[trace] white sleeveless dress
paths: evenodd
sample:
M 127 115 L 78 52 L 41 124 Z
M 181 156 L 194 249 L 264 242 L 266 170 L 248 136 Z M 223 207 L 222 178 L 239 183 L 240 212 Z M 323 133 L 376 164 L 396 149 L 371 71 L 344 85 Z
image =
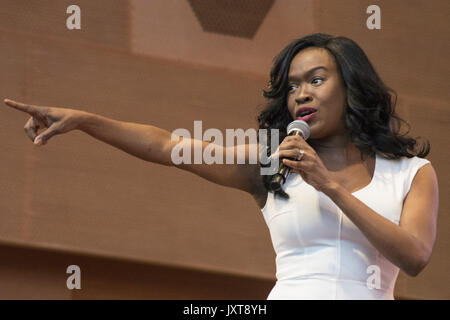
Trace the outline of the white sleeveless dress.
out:
M 268 226 L 276 257 L 276 272 L 277 282 L 266 299 L 358 299 L 393 299 L 393 292 L 399 269 L 378 252 L 362 233 L 330 198 L 307 183 L 297 173 L 291 173 L 283 187 L 290 197 L 287 201 L 269 192 L 265 207 L 261 210 Z M 389 160 L 377 154 L 376 158 L 374 174 L 370 184 L 352 194 L 376 212 L 398 225 L 400 221 L 402 206 L 416 172 L 429 161 L 418 157 Z

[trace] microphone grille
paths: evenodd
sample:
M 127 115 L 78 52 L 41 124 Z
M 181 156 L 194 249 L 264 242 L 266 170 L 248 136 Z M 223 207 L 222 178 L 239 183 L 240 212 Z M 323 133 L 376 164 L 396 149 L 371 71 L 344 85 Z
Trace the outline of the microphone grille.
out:
M 294 131 L 300 131 L 301 134 L 304 140 L 306 140 L 309 138 L 310 134 L 310 130 L 309 126 L 305 121 L 299 120 L 294 120 L 288 125 L 287 130 L 288 135 L 289 135 Z

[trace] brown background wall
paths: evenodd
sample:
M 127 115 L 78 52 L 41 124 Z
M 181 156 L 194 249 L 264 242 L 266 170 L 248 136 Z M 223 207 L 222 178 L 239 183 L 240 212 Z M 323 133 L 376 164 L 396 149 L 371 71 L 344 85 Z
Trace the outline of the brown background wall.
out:
M 399 113 L 411 123 L 413 136 L 421 135 L 431 139 L 432 151 L 428 157 L 438 173 L 441 198 L 437 240 L 431 263 L 417 278 L 410 278 L 401 273 L 396 288 L 396 298 L 450 299 L 448 270 L 450 266 L 448 224 L 449 167 L 448 126 L 450 122 L 448 81 L 449 67 L 448 19 L 450 8 L 448 1 L 410 1 L 248 0 L 246 9 L 239 7 L 242 1 L 224 1 L 219 16 L 211 22 L 207 18 L 218 13 L 206 5 L 213 1 L 161 0 L 30 1 L 20 0 L 0 0 L 0 96 L 37 104 L 78 108 L 121 120 L 155 125 L 170 131 L 176 128 L 192 129 L 194 120 L 203 120 L 203 128 L 256 128 L 256 114 L 264 102 L 260 93 L 267 81 L 272 58 L 291 40 L 313 32 L 322 32 L 351 37 L 362 46 L 386 84 L 399 92 Z M 35 148 L 22 132 L 27 116 L 5 108 L 0 119 L 0 142 L 2 147 L 0 171 L 0 252 L 3 262 L 0 266 L 0 290 L 0 298 L 149 298 L 153 299 L 184 298 L 265 299 L 274 281 L 274 255 L 267 228 L 256 204 L 244 193 L 212 184 L 187 172 L 144 162 L 101 143 L 80 132 L 55 137 L 43 148 Z M 65 286 L 66 266 L 77 263 L 82 269 L 82 291 L 69 291 Z M 66 30 L 66 7 L 72 4 L 81 6 L 82 30 Z M 366 9 L 371 3 L 381 6 L 382 30 L 368 30 Z M 256 29 L 252 38 L 243 32 Z

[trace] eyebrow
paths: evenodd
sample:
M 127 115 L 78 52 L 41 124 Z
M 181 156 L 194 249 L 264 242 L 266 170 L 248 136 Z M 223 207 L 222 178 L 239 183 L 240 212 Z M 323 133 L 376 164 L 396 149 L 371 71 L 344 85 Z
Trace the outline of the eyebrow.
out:
M 314 72 L 318 70 L 323 69 L 323 70 L 328 71 L 328 69 L 326 67 L 322 66 L 317 66 L 304 73 L 304 75 L 305 77 Z M 295 75 L 291 76 L 288 76 L 288 81 L 289 81 L 300 78 L 299 76 Z

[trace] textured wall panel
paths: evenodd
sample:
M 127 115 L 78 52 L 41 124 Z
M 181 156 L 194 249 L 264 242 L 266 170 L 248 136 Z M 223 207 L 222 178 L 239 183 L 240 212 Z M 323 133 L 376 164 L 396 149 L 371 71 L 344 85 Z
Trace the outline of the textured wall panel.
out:
M 87 41 L 94 44 L 128 50 L 130 42 L 129 41 L 130 26 L 129 17 L 129 6 L 127 0 L 79 0 L 75 1 L 67 0 L 46 0 L 42 1 L 24 0 L 0 0 L 0 28 L 12 31 L 29 33 L 45 37 L 56 37 L 70 41 Z M 66 8 L 74 4 L 78 5 L 81 10 L 81 30 L 69 30 L 66 26 L 66 20 L 71 15 L 66 13 Z
M 0 245 L 0 257 L 3 262 L 0 266 L 0 299 L 129 299 L 265 299 L 273 285 L 273 281 L 207 272 L 202 272 L 181 268 L 172 268 L 159 265 L 150 265 L 131 261 L 117 260 L 60 252 L 52 250 L 41 250 L 12 246 Z M 66 282 L 69 276 L 66 272 L 68 265 L 79 265 L 81 273 L 81 290 L 67 290 Z
M 33 191 L 29 189 L 30 182 L 24 173 L 33 168 L 27 166 L 27 160 L 32 150 L 32 146 L 24 144 L 17 145 L 15 139 L 11 137 L 11 134 L 23 134 L 24 118 L 22 114 L 10 114 L 10 117 L 5 115 L 6 109 L 2 105 L 0 120 L 0 135 L 2 143 L 0 161 L 0 218 L 1 220 L 0 227 L 17 236 L 23 234 L 27 228 L 27 221 L 23 221 L 21 215 L 16 215 L 17 212 L 22 212 L 29 204 L 29 194 Z M 27 53 L 31 47 L 31 42 L 29 39 L 0 32 L 0 96 L 2 101 L 5 96 L 14 96 L 23 99 L 27 93 L 27 83 L 29 80 L 27 73 L 27 69 L 32 67 L 28 58 Z M 20 152 L 20 157 L 16 152 Z
M 274 2 L 273 0 L 248 0 L 244 1 L 236 0 L 188 0 L 190 5 L 201 25 L 204 31 L 209 32 L 247 38 L 253 38 Z
M 3 165 L 9 169 L 0 179 L 11 181 L 23 181 L 13 191 L 28 200 L 19 199 L 19 205 L 3 212 L 3 219 L 10 224 L 0 224 L 0 237 L 5 240 L 36 243 L 41 245 L 156 262 L 273 278 L 273 252 L 263 218 L 252 198 L 247 194 L 215 185 L 187 172 L 150 163 L 131 157 L 80 132 L 55 137 L 43 148 L 34 147 L 23 132 L 23 126 L 28 117 L 10 109 L 3 109 L 7 116 L 0 118 L 5 122 L 15 121 L 1 138 L 13 146 Z M 32 66 L 27 71 L 28 77 L 26 101 L 39 104 L 79 108 L 121 120 L 152 124 L 171 130 L 181 127 L 192 130 L 193 120 L 203 120 L 203 128 L 247 128 L 255 126 L 256 109 L 261 102 L 260 89 L 264 82 L 246 76 L 162 62 L 158 60 L 132 57 L 50 40 L 34 39 L 26 54 Z M 4 190 L 7 196 L 12 191 Z M 10 208 L 6 201 L 3 206 Z
M 267 14 L 254 37 L 250 39 L 208 32 L 204 32 L 195 14 L 187 1 L 168 0 L 131 0 L 132 14 L 132 47 L 134 53 L 163 57 L 173 60 L 179 60 L 191 63 L 252 73 L 262 76 L 267 76 L 270 70 L 272 59 L 290 40 L 312 32 L 313 28 L 312 0 L 276 0 Z M 243 5 L 248 1 L 239 1 Z
M 389 1 L 379 1 L 375 3 L 381 7 L 381 30 L 369 30 L 366 26 L 366 21 L 369 16 L 366 12 L 367 7 L 375 2 L 368 0 L 351 0 L 336 2 L 325 0 L 314 1 L 314 14 L 318 31 L 349 37 L 357 42 L 364 49 L 387 84 L 395 89 L 400 93 L 449 101 L 450 97 L 450 90 L 448 90 L 448 74 L 450 74 L 450 66 L 447 58 L 450 53 L 450 42 L 445 39 L 448 35 L 449 28 L 450 2 L 437 0 L 431 1 L 411 0 Z

